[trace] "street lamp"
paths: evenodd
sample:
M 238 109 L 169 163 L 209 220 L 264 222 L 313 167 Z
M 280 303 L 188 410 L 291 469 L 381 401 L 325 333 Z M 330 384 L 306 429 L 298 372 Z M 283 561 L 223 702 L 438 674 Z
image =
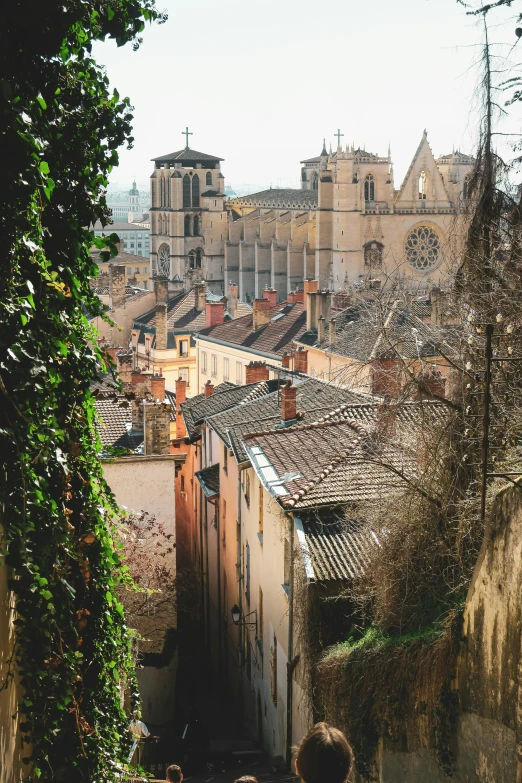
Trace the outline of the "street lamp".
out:
M 234 625 L 239 626 L 239 625 L 254 628 L 257 636 L 257 610 L 255 609 L 247 614 L 243 616 L 243 621 L 241 621 L 241 617 L 242 613 L 240 607 L 235 603 L 231 610 L 232 621 Z M 251 621 L 245 619 L 250 616 L 255 614 L 255 619 Z
M 241 610 L 235 603 L 231 610 L 232 620 L 235 625 L 238 625 L 241 617 Z

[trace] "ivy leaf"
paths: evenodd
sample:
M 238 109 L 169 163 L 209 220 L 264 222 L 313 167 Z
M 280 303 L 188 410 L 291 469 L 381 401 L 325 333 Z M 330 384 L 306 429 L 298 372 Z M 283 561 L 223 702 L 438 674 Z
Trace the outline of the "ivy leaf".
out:
M 46 110 L 47 109 L 47 105 L 44 99 L 41 95 L 37 95 L 36 98 L 40 106 L 43 110 Z

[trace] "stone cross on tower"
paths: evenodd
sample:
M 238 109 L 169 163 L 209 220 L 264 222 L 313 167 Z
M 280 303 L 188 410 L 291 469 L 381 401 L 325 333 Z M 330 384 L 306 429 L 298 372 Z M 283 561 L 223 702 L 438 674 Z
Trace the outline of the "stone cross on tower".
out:
M 188 126 L 186 126 L 186 130 L 182 132 L 183 133 L 181 134 L 186 136 L 186 148 L 188 151 L 189 147 L 188 140 L 189 135 L 193 135 L 193 133 L 188 131 Z
M 344 136 L 345 135 L 340 132 L 340 129 L 338 129 L 337 133 L 334 134 L 334 136 L 336 136 L 338 140 L 337 148 L 338 146 L 338 149 L 341 145 L 340 144 L 340 138 Z

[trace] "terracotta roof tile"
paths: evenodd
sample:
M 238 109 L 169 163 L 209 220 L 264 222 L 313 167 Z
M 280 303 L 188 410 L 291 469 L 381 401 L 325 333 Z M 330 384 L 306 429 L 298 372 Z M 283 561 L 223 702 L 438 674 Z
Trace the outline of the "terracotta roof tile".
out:
M 371 531 L 362 521 L 338 519 L 333 515 L 328 516 L 323 513 L 320 517 L 304 514 L 300 519 L 301 524 L 295 523 L 298 530 L 298 538 L 308 579 L 315 581 L 346 580 L 355 578 L 363 575 L 369 562 L 370 550 L 379 543 Z

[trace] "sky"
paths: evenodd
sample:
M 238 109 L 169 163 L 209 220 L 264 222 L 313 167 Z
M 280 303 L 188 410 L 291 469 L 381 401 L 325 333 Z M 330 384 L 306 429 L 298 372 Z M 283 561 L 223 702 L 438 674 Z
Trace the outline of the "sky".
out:
M 111 84 L 134 105 L 134 148 L 120 150 L 120 165 L 111 177 L 112 186 L 129 184 L 135 175 L 139 187 L 148 188 L 152 158 L 184 148 L 186 125 L 193 134 L 188 142 L 193 149 L 223 158 L 222 169 L 227 185 L 249 183 L 277 187 L 299 187 L 300 160 L 320 154 L 323 138 L 336 149 L 335 132 L 340 129 L 343 141 L 385 156 L 390 143 L 397 187 L 402 180 L 426 127 L 434 155 L 446 154 L 454 148 L 472 153 L 477 132 L 478 114 L 474 94 L 482 33 L 480 25 L 454 0 L 263 0 L 191 0 L 190 4 L 174 0 L 159 0 L 157 5 L 170 15 L 166 24 L 146 26 L 141 47 L 134 53 L 130 45 L 118 49 L 112 41 L 94 46 L 94 57 L 106 67 Z M 514 23 L 504 15 L 504 26 L 494 30 L 495 36 L 513 38 Z

